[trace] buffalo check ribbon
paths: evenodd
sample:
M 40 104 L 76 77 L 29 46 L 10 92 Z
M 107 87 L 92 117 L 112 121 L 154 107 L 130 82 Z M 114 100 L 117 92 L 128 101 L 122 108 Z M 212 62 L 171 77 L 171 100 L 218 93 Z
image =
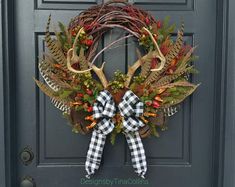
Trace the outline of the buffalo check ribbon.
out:
M 143 178 L 147 170 L 147 166 L 145 152 L 138 130 L 140 127 L 144 126 L 143 122 L 138 118 L 143 114 L 144 106 L 137 96 L 129 89 L 124 95 L 121 102 L 118 105 L 117 110 L 111 94 L 106 90 L 100 92 L 93 106 L 93 115 L 94 119 L 99 119 L 99 121 L 93 130 L 91 139 L 88 150 L 86 159 L 85 166 L 87 173 L 86 177 L 89 178 L 99 168 L 100 164 L 105 143 L 106 137 L 114 128 L 114 123 L 111 118 L 114 117 L 116 111 L 119 111 L 123 119 L 123 129 L 131 154 L 131 158 L 133 167 L 136 173 Z
M 144 123 L 138 118 L 143 114 L 144 110 L 144 105 L 136 95 L 130 90 L 128 90 L 124 95 L 121 102 L 119 103 L 118 108 L 122 117 L 123 117 L 123 128 L 124 132 L 131 154 L 131 159 L 133 167 L 136 173 L 143 178 L 147 170 L 147 166 L 145 152 L 140 136 L 138 131 L 139 127 L 144 127 Z

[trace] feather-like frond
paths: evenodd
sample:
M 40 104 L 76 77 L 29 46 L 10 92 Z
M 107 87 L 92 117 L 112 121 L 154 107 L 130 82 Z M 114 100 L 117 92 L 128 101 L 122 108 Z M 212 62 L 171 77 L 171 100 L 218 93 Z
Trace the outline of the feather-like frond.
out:
M 58 93 L 43 83 L 39 81 L 34 78 L 34 80 L 39 88 L 40 88 L 41 91 L 44 92 L 47 96 L 51 98 L 56 97 L 57 94 Z
M 53 80 L 54 84 L 58 85 L 59 88 L 67 89 L 71 89 L 73 87 L 71 85 L 64 81 L 60 79 L 59 78 L 57 75 L 51 72 L 51 73 L 48 74 L 48 76 L 51 80 L 52 82 Z
M 46 30 L 45 36 L 45 40 L 47 47 L 50 51 L 51 54 L 56 61 L 60 64 L 64 64 L 66 60 L 66 59 L 57 42 L 51 38 L 49 30 L 51 18 L 51 14 L 48 19 Z
M 184 57 L 180 64 L 179 65 L 176 70 L 176 72 L 182 71 L 182 69 L 186 68 L 188 66 L 187 62 L 188 62 L 192 54 L 196 48 L 197 47 L 193 47 L 193 49 L 192 47 Z
M 39 89 L 47 95 L 47 96 L 51 98 L 51 101 L 54 105 L 56 107 L 62 111 L 68 113 L 70 112 L 70 106 L 68 102 L 63 100 L 57 96 L 57 92 L 56 92 L 41 82 L 37 80 L 34 77 L 34 80 L 39 88 L 41 88 Z
M 79 61 L 80 69 L 83 70 L 87 70 L 88 68 L 88 62 L 84 54 L 84 48 L 81 47 L 79 55 Z
M 40 73 L 44 80 L 50 88 L 54 91 L 58 91 L 60 88 L 58 84 L 51 79 L 49 75 L 51 72 L 51 68 L 53 67 L 51 63 L 49 61 L 45 60 L 46 61 L 42 61 L 38 64 L 38 68 Z
M 182 47 L 183 43 L 183 37 L 184 27 L 184 23 L 181 24 L 181 28 L 178 32 L 177 38 L 175 43 L 171 50 L 169 52 L 166 56 L 166 61 L 165 65 L 160 71 L 156 71 L 151 73 L 150 74 L 147 78 L 145 82 L 147 84 L 149 84 L 154 81 L 158 79 L 158 78 L 163 72 L 167 70 L 167 69 L 171 63 L 172 60 L 176 57 L 177 57 L 177 56 L 179 52 Z
M 178 107 L 176 106 L 170 106 L 172 107 L 164 108 L 163 111 L 166 117 L 167 116 L 169 117 L 172 116 L 178 112 Z
M 141 58 L 139 59 L 144 62 L 142 63 L 141 67 L 141 71 L 140 75 L 144 77 L 148 75 L 150 71 L 151 67 L 151 63 L 153 58 L 154 52 L 155 51 L 150 51 L 148 54 Z
M 185 74 L 190 71 L 193 67 L 194 66 L 191 66 L 187 68 L 177 72 L 178 73 L 176 73 L 169 75 L 164 76 L 154 83 L 152 85 L 155 87 L 159 87 L 170 83 L 178 78 L 184 74 Z
M 57 63 L 61 65 L 61 67 L 67 74 L 72 75 L 72 71 L 71 73 L 67 68 L 66 62 L 67 64 L 67 62 L 64 54 L 60 46 L 60 45 L 57 40 L 53 40 L 50 35 L 49 28 L 50 27 L 51 15 L 50 15 L 48 19 L 47 25 L 46 29 L 45 38 L 46 45 L 50 52 L 50 54 L 54 60 L 56 60 Z
M 167 96 L 162 95 L 163 102 L 164 104 L 164 108 L 168 108 L 172 106 L 174 106 L 182 102 L 190 95 L 196 90 L 199 85 L 195 85 L 186 81 L 177 81 L 179 82 L 171 83 L 169 84 L 161 87 L 159 87 L 167 90 L 164 92 L 168 92 L 172 93 L 169 95 L 177 94 L 177 97 Z
M 51 98 L 51 101 L 54 106 L 64 112 L 69 114 L 70 112 L 70 107 L 68 103 L 67 102 L 61 101 L 56 98 Z

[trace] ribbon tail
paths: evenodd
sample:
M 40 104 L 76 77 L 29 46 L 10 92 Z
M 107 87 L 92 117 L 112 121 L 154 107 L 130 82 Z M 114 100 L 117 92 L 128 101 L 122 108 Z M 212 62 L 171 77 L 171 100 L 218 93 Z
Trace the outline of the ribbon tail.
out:
M 106 135 L 99 133 L 95 130 L 94 130 L 92 134 L 92 137 L 89 145 L 89 149 L 88 150 L 85 164 L 85 168 L 87 173 L 86 178 L 88 178 L 89 179 L 91 175 L 93 175 L 98 168 L 99 168 L 101 160 L 104 147 L 106 138 Z
M 147 170 L 147 164 L 146 159 L 145 152 L 140 136 L 138 131 L 136 131 L 132 133 L 127 133 L 125 134 L 126 138 L 131 154 L 131 159 L 133 167 L 135 171 L 140 177 L 145 178 L 145 174 Z

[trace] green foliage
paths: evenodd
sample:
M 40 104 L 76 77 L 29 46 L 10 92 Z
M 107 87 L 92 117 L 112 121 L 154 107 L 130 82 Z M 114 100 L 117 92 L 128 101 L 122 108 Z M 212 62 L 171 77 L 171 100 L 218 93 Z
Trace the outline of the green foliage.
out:
M 151 133 L 152 135 L 159 138 L 160 136 L 160 135 L 157 130 L 156 125 L 152 123 L 148 123 L 149 127 L 150 125 Z
M 73 92 L 72 90 L 63 90 L 59 91 L 59 97 L 63 99 L 65 99 L 69 97 Z
M 34 78 L 33 78 L 37 85 L 41 90 L 41 91 L 45 93 L 48 97 L 53 98 L 58 96 L 58 93 L 53 90 L 43 83 L 39 81 Z
M 186 82 L 176 82 L 175 86 L 174 84 L 174 83 L 167 85 L 169 86 L 166 90 L 161 96 L 163 100 L 163 106 L 165 107 L 169 107 L 173 105 L 175 105 L 182 102 L 183 100 L 193 93 L 198 86 L 199 85 L 194 85 L 189 83 L 185 81 Z M 174 86 L 170 86 L 170 85 L 174 85 Z
M 114 92 L 115 93 L 119 90 L 124 88 L 125 87 L 125 83 L 127 79 L 127 75 L 126 75 L 120 71 L 119 70 L 114 73 L 114 77 L 112 81 L 110 81 L 109 85 Z
M 59 32 L 55 32 L 56 35 L 58 40 L 60 43 L 63 51 L 66 52 L 72 47 L 71 38 L 71 34 L 67 31 L 67 27 L 63 24 L 64 23 L 58 22 L 58 27 L 59 25 L 60 30 Z
M 117 134 L 117 133 L 114 129 L 110 135 L 110 141 L 113 146 L 115 143 L 116 138 Z
M 134 76 L 133 79 L 133 83 L 138 84 L 139 84 L 143 83 L 146 78 L 147 77 L 143 76 L 140 74 L 141 75 Z
M 169 25 L 170 20 L 170 16 L 166 16 L 163 22 L 162 28 L 159 29 L 159 43 L 164 42 L 167 37 L 168 36 L 172 33 L 173 33 L 176 27 L 176 24 Z
M 81 70 L 85 70 L 88 69 L 88 62 L 84 54 L 84 48 L 82 47 L 80 47 L 79 56 L 79 62 L 80 68 Z
M 110 135 L 110 141 L 113 146 L 115 144 L 116 136 L 120 133 L 122 132 L 122 126 L 123 128 L 122 123 L 117 123 L 119 124 L 116 124 L 111 134 Z

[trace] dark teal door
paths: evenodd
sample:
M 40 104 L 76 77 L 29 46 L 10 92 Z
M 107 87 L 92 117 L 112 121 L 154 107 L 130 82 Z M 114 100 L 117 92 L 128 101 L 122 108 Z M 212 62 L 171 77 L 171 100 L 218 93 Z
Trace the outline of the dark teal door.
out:
M 30 176 L 34 181 L 37 187 L 73 187 L 82 186 L 82 179 L 85 175 L 84 164 L 90 137 L 74 134 L 66 121 L 61 116 L 61 112 L 52 106 L 49 101 L 37 88 L 31 77 L 39 77 L 37 67 L 38 57 L 45 48 L 44 43 L 45 25 L 49 14 L 52 14 L 52 24 L 56 25 L 57 21 L 68 23 L 70 19 L 84 9 L 101 2 L 101 0 L 30 0 L 16 0 L 15 5 L 15 20 L 14 24 L 15 50 L 15 99 L 16 152 L 18 156 L 25 147 L 31 148 L 34 155 L 33 161 L 26 166 L 18 158 L 16 166 L 17 184 L 19 185 L 25 177 Z M 212 161 L 213 157 L 213 136 L 215 89 L 215 82 L 216 14 L 216 0 L 133 0 L 129 2 L 152 12 L 156 18 L 163 18 L 170 14 L 172 22 L 177 22 L 179 27 L 182 17 L 185 22 L 185 33 L 187 42 L 200 46 L 195 53 L 201 57 L 195 64 L 200 73 L 192 81 L 203 82 L 196 93 L 185 102 L 180 112 L 169 120 L 169 130 L 160 134 L 161 138 L 149 138 L 144 141 L 148 164 L 147 180 L 148 186 L 175 187 L 210 187 L 213 181 Z M 136 179 L 137 177 L 133 172 L 128 151 L 124 137 L 119 137 L 114 147 L 107 141 L 103 157 L 103 162 L 99 171 L 94 179 Z M 105 73 L 110 78 L 114 70 L 119 69 L 125 71 L 127 66 L 135 61 L 135 46 L 127 45 L 106 52 L 102 59 L 107 62 Z M 119 30 L 114 30 L 111 39 L 108 34 L 104 39 L 104 45 L 124 33 Z

